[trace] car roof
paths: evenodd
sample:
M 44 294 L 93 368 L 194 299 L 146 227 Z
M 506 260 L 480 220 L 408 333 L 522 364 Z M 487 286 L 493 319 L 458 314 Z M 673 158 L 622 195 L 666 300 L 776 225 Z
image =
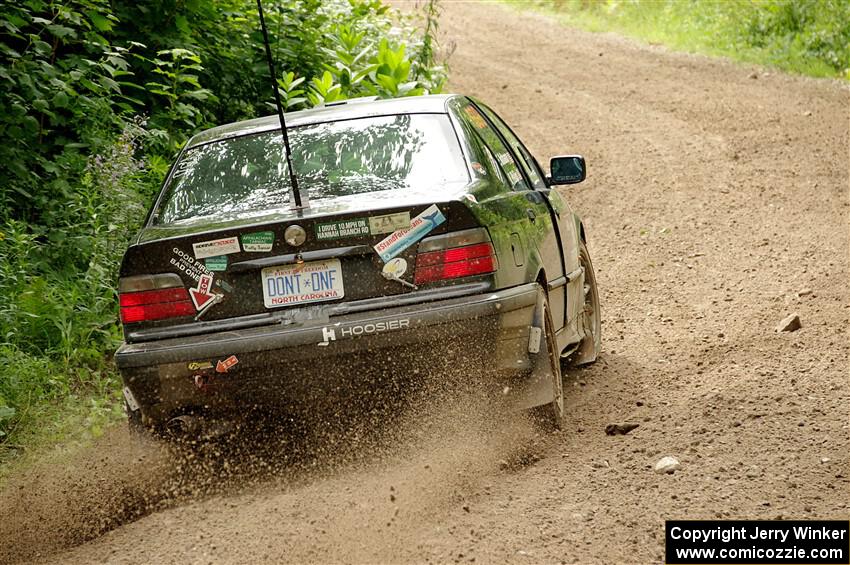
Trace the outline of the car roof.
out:
M 378 99 L 374 97 L 358 98 L 329 103 L 325 105 L 305 110 L 285 113 L 286 124 L 288 128 L 310 124 L 367 117 L 419 113 L 447 113 L 446 105 L 449 99 L 459 96 L 452 94 L 442 94 L 406 97 L 391 99 Z M 269 116 L 237 122 L 208 129 L 193 136 L 187 143 L 186 148 L 224 139 L 279 129 L 279 120 L 277 114 Z

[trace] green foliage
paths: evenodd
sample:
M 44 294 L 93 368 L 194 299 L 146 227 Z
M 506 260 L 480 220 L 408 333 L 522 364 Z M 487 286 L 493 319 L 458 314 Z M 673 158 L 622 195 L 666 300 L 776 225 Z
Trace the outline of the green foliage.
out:
M 0 302 L 0 436 L 0 448 L 26 436 L 27 430 L 71 407 L 86 413 L 84 420 L 92 430 L 114 415 L 119 386 L 109 357 L 121 340 L 114 289 L 121 257 L 177 152 L 191 135 L 206 127 L 274 112 L 273 94 L 254 0 L 181 1 L 165 0 L 21 0 L 0 3 L 0 174 Z M 435 59 L 436 0 L 428 1 L 422 35 L 415 20 L 395 13 L 379 0 L 265 0 L 266 18 L 277 68 L 288 71 L 275 78 L 284 105 L 288 111 L 361 95 L 388 97 L 441 91 L 447 71 Z
M 278 87 L 280 94 L 282 107 L 286 110 L 297 107 L 309 100 L 304 96 L 305 90 L 298 87 L 305 81 L 304 77 L 296 78 L 293 72 L 288 72 L 281 78 L 277 79 Z
M 199 73 L 203 71 L 200 57 L 191 51 L 181 48 L 176 48 L 157 51 L 155 59 L 139 58 L 153 65 L 152 72 L 157 78 L 144 84 L 147 93 L 162 99 L 163 110 L 154 116 L 158 129 L 194 131 L 202 126 L 208 125 L 203 112 L 197 105 L 208 101 L 215 102 L 216 98 L 209 89 L 202 88 L 199 82 Z M 178 147 L 173 146 L 169 148 L 175 151 Z
M 850 2 L 844 0 L 592 0 L 557 0 L 537 3 L 546 8 L 552 7 L 568 16 L 568 21 L 598 31 L 613 30 L 654 42 L 661 42 L 676 48 L 729 56 L 740 60 L 775 66 L 785 70 L 816 76 L 826 76 L 850 78 Z
M 351 14 L 360 14 L 351 21 L 333 24 L 326 39 L 329 44 L 322 49 L 327 57 L 323 74 L 311 77 L 306 90 L 307 101 L 311 105 L 362 96 L 372 96 L 388 98 L 440 93 L 445 83 L 446 73 L 444 68 L 436 63 L 434 35 L 437 27 L 432 18 L 437 18 L 436 2 L 432 0 L 428 4 L 432 11 L 426 21 L 427 32 L 419 42 L 406 42 L 389 40 L 394 34 L 393 22 L 384 16 L 387 10 L 376 2 L 351 5 L 359 6 L 359 10 L 353 10 Z M 368 25 L 356 19 L 371 14 Z M 410 35 L 408 29 L 401 35 Z

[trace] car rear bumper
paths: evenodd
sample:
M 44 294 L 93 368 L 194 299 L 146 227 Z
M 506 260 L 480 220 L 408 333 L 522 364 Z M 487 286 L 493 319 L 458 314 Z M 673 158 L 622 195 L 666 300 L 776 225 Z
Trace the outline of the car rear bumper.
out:
M 123 345 L 114 356 L 123 378 L 146 423 L 155 425 L 186 411 L 213 407 L 244 409 L 246 404 L 269 404 L 291 410 L 334 398 L 345 402 L 355 390 L 379 387 L 375 374 L 384 379 L 404 379 L 415 373 L 445 370 L 447 362 L 472 375 L 483 371 L 510 376 L 528 372 L 537 355 L 529 354 L 530 327 L 542 288 L 536 284 L 527 284 L 508 289 L 476 295 L 332 317 L 326 322 L 306 322 L 299 325 L 276 325 Z

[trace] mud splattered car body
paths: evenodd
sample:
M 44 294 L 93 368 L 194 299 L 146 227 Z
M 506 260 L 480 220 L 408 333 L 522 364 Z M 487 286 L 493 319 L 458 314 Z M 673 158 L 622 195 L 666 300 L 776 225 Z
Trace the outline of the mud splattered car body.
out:
M 321 404 L 367 398 L 384 380 L 403 379 L 459 361 L 470 374 L 486 369 L 496 391 L 508 389 L 522 407 L 539 407 L 557 422 L 563 409 L 559 358 L 571 355 L 580 363 L 594 360 L 599 347 L 598 300 L 581 221 L 551 185 L 582 181 L 585 163 L 578 155 L 552 162 L 559 176 L 549 179 L 511 130 L 485 105 L 462 96 L 446 95 L 382 101 L 362 100 L 287 114 L 295 173 L 310 202 L 302 209 L 292 207 L 277 117 L 263 118 L 215 128 L 191 138 L 178 158 L 143 227 L 122 260 L 119 288 L 125 342 L 116 354 L 131 423 L 158 428 L 185 414 L 224 417 L 249 410 L 305 413 Z

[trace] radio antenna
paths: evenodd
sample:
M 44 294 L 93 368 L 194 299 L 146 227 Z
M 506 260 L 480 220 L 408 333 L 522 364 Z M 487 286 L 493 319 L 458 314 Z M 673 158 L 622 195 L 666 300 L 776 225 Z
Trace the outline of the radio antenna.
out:
M 285 122 L 284 113 L 276 78 L 277 77 L 269 41 L 261 0 L 257 0 L 257 5 L 269 70 L 284 144 L 286 162 L 288 168 L 292 191 L 294 206 L 295 209 L 307 208 L 309 205 L 303 204 L 296 176 L 293 167 L 291 157 L 291 152 L 287 130 Z

